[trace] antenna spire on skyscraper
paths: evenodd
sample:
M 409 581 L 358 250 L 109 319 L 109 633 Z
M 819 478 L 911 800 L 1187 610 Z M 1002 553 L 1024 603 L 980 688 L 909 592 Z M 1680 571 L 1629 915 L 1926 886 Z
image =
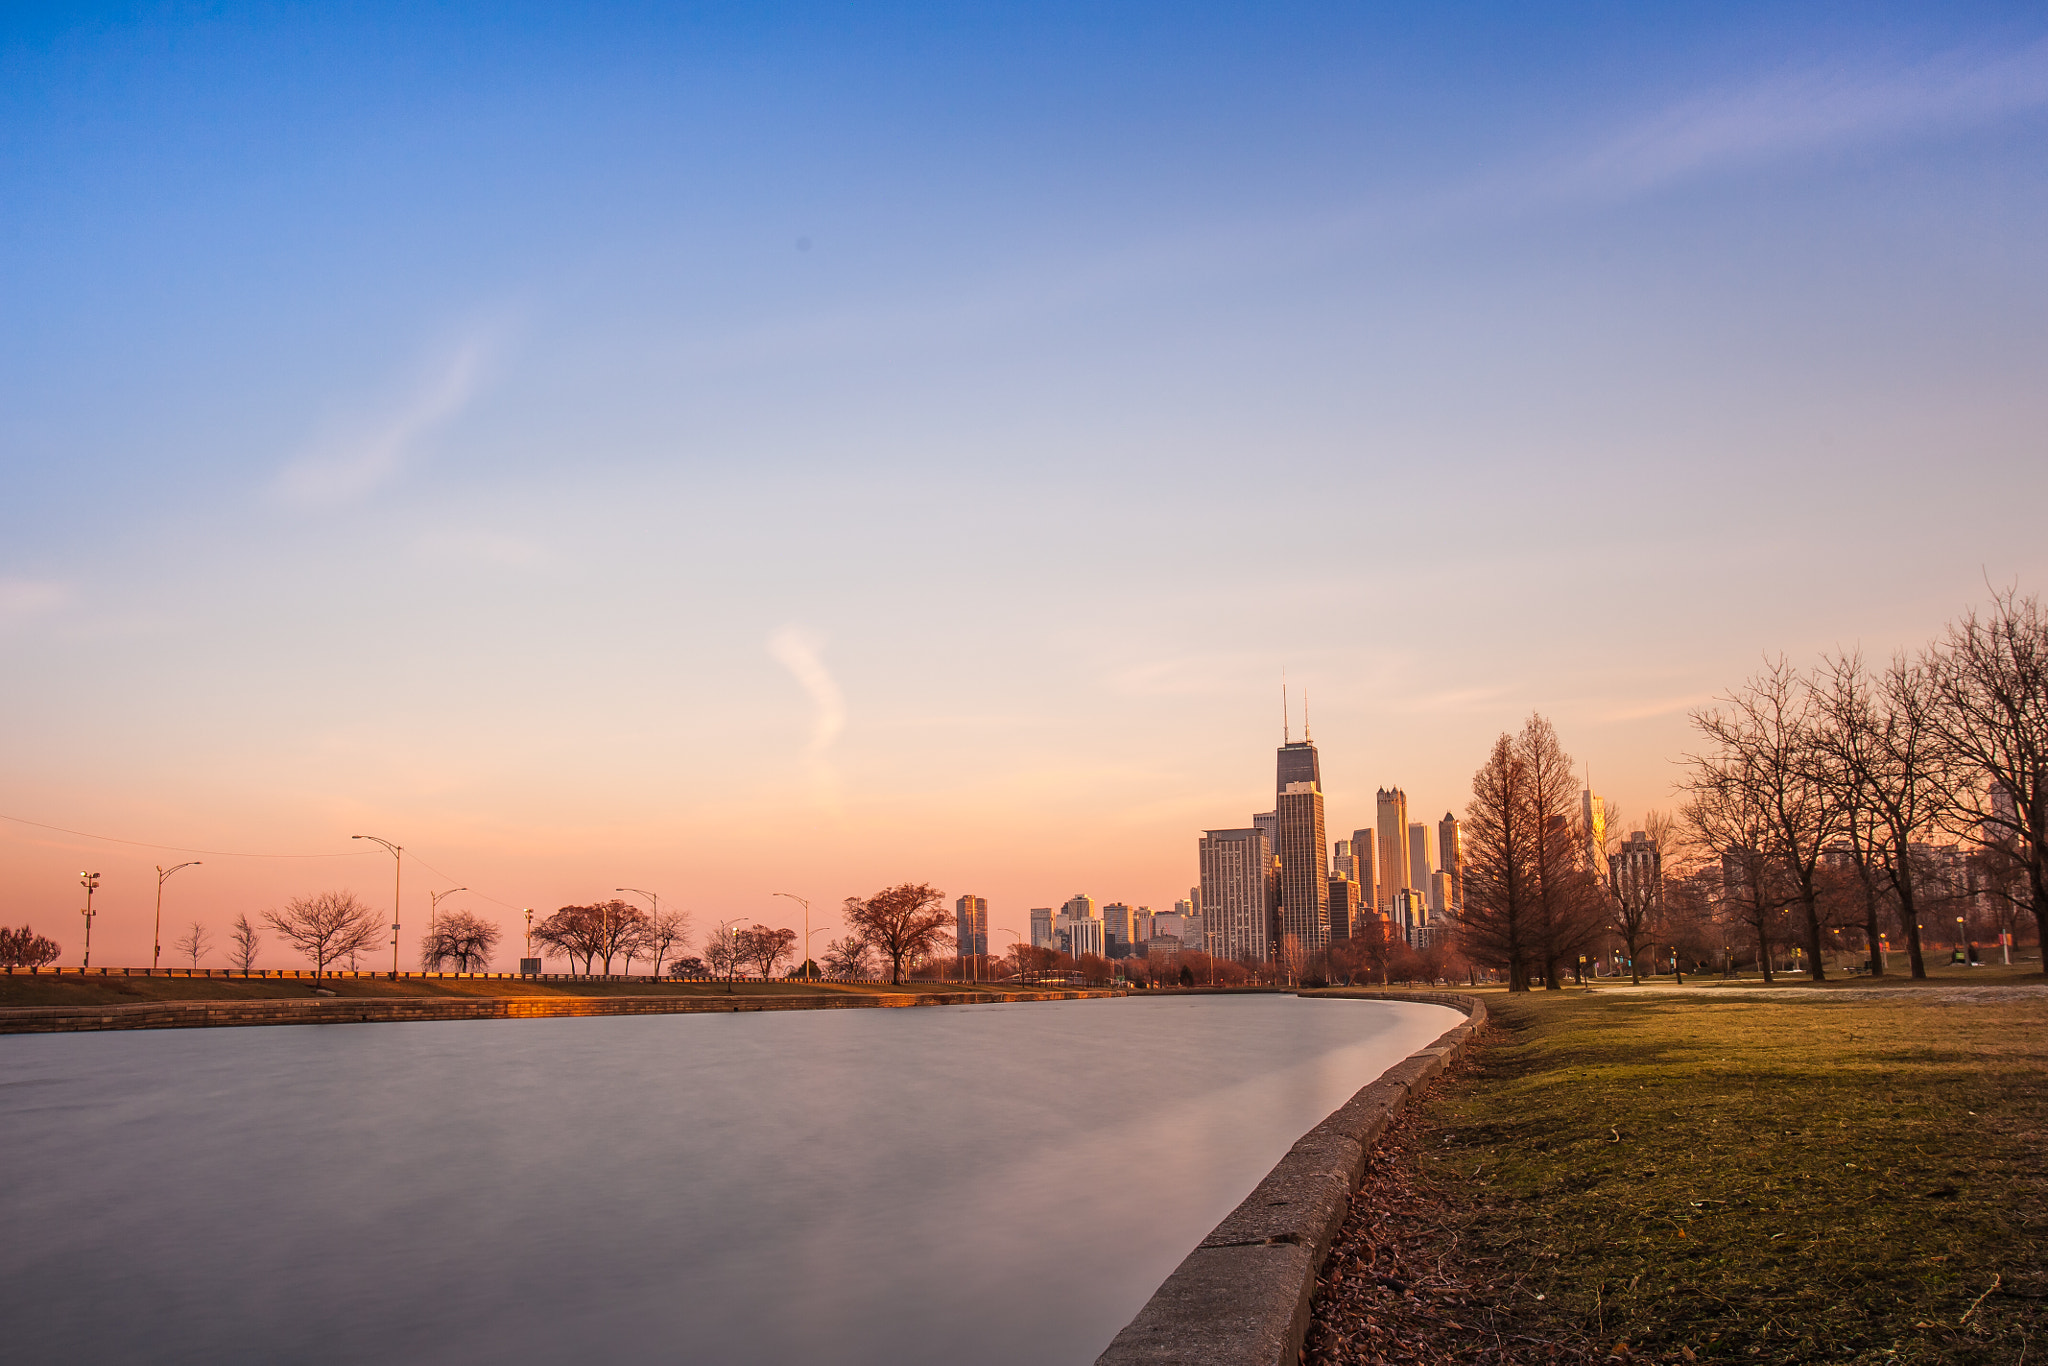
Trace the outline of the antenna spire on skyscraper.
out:
M 1312 743 L 1312 731 L 1310 726 L 1308 696 L 1307 688 L 1304 686 L 1304 734 L 1305 742 Z
M 1283 743 L 1291 743 L 1291 719 L 1285 675 L 1284 666 L 1282 672 L 1283 716 Z

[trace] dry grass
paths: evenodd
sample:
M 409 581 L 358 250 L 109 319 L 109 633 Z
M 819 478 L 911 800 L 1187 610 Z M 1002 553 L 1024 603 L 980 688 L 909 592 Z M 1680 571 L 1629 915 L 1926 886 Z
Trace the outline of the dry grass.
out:
M 2048 1332 L 2047 1157 L 2041 1139 L 2048 1126 L 2048 998 L 1908 990 L 1873 998 L 1810 990 L 1764 1000 L 1610 992 L 1492 998 L 1489 1040 L 1404 1127 L 1355 1209 L 1348 1249 L 1334 1259 L 1311 1360 L 1529 1361 L 1626 1359 L 1845 1362 L 2005 1363 L 2040 1356 Z

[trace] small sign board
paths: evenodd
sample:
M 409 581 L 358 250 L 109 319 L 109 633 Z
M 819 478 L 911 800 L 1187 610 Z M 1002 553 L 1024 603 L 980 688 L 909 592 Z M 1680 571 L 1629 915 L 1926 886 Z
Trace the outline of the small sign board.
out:
M 540 975 L 542 970 L 542 960 L 538 958 L 521 958 L 519 962 L 519 975 L 535 976 Z

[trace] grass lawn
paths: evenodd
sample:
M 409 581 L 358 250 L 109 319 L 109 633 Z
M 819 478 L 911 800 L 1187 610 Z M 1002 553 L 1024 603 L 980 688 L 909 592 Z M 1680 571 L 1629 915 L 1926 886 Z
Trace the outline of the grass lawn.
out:
M 367 973 L 359 977 L 290 978 L 165 977 L 27 974 L 18 970 L 12 975 L 0 973 L 0 1007 L 139 1004 L 167 1001 L 309 998 L 319 986 L 341 997 L 512 997 L 660 995 L 665 997 L 727 995 L 726 984 L 716 983 L 434 977 L 388 978 Z M 742 996 L 954 992 L 964 989 L 958 983 L 908 982 L 901 986 L 790 982 L 735 982 L 733 992 Z
M 1332 1271 L 1349 1271 L 1352 1327 L 1376 1306 L 1383 1319 L 1407 1317 L 1421 1360 L 1694 1359 L 1787 1362 L 2016 1362 L 2048 1353 L 2048 1149 L 2048 995 L 1963 986 L 1984 976 L 1958 969 L 1950 981 L 1889 988 L 1876 998 L 1791 986 L 1760 1000 L 1717 991 L 1659 995 L 1625 989 L 1486 996 L 1492 1016 L 1486 1042 L 1406 1125 L 1380 1216 L 1369 1184 Z M 1316 1361 L 1348 1361 L 1339 1320 L 1321 1326 Z M 1384 1274 L 1401 1247 L 1405 1271 Z

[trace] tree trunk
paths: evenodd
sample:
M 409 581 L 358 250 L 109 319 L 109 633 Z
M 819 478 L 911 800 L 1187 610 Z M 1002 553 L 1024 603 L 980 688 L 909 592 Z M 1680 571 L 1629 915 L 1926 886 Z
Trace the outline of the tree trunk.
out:
M 1771 962 L 1766 920 L 1761 917 L 1756 921 L 1760 958 L 1760 966 L 1764 981 L 1769 984 L 1774 982 L 1773 970 Z
M 1825 981 L 1824 962 L 1822 956 L 1822 939 L 1818 916 L 1817 899 L 1810 874 L 1801 882 L 1801 899 L 1805 917 L 1806 945 L 1810 965 L 1809 974 L 1812 981 Z

